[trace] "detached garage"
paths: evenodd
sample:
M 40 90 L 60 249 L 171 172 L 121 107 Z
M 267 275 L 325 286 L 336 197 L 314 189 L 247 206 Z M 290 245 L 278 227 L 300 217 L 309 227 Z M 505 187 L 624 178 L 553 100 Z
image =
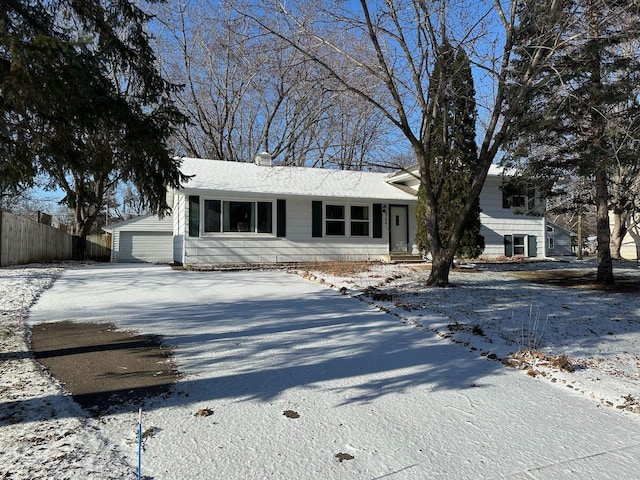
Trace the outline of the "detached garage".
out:
M 166 216 L 161 219 L 153 215 L 145 215 L 121 222 L 112 224 L 102 228 L 107 232 L 112 234 L 111 262 L 128 263 L 137 262 L 160 263 L 171 263 L 173 255 L 173 225 L 171 216 Z

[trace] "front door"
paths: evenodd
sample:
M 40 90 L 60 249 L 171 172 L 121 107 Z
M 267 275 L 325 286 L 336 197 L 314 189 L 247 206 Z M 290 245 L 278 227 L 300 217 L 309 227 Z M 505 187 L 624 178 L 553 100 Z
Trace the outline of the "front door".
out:
M 389 210 L 390 224 L 390 251 L 395 252 L 408 252 L 409 243 L 408 240 L 408 206 L 391 205 Z

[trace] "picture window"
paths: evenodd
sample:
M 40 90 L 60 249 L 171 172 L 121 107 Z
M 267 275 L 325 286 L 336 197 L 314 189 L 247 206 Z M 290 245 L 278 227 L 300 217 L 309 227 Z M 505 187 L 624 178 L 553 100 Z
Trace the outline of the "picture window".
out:
M 209 200 L 204 200 L 204 233 L 236 232 L 259 233 L 273 233 L 273 202 L 233 201 Z

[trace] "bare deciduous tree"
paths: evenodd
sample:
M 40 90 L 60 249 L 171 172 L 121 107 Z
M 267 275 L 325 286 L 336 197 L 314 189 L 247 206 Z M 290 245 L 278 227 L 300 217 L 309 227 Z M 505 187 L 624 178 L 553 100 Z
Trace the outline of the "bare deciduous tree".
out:
M 237 2 L 231 0 L 219 3 L 214 12 L 207 2 L 178 2 L 158 7 L 157 17 L 161 26 L 158 30 L 158 48 L 163 54 L 163 68 L 170 78 L 187 86 L 182 92 L 176 92 L 176 100 L 191 121 L 179 133 L 176 140 L 186 155 L 236 161 L 250 161 L 259 150 L 269 151 L 277 162 L 288 165 L 331 166 L 342 168 L 361 168 L 363 159 L 385 137 L 379 115 L 358 98 L 346 93 L 315 63 L 285 42 L 256 30 L 255 24 L 237 12 Z
M 536 27 L 537 35 L 520 54 L 523 67 L 516 78 L 509 78 L 511 61 L 514 55 L 514 37 L 519 26 L 519 1 L 466 1 L 398 0 L 348 2 L 263 0 L 244 3 L 239 10 L 277 40 L 288 44 L 324 70 L 338 85 L 372 105 L 401 134 L 419 164 L 421 186 L 425 194 L 425 226 L 433 260 L 429 284 L 443 286 L 448 284 L 449 271 L 467 219 L 480 193 L 489 169 L 504 141 L 517 106 L 528 93 L 534 79 L 563 38 L 562 0 L 545 2 L 545 14 L 539 18 Z M 434 88 L 429 88 L 430 75 L 444 41 L 467 52 L 477 76 L 478 106 L 483 125 L 476 162 L 468 189 L 459 193 L 466 200 L 446 239 L 437 224 L 440 206 L 431 172 L 439 166 L 428 163 L 435 113 L 430 107 L 436 106 L 448 85 L 445 78 Z

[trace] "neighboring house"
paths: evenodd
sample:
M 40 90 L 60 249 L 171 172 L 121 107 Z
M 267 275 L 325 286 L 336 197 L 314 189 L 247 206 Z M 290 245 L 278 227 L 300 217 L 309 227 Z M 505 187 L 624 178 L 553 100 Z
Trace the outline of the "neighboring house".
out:
M 585 253 L 589 255 L 596 254 L 597 252 L 597 248 L 598 244 L 596 235 L 591 235 L 593 236 L 588 236 L 585 243 Z
M 550 256 L 547 252 L 547 227 L 546 220 L 542 215 L 544 204 L 533 189 L 523 192 L 516 192 L 508 193 L 501 188 L 508 175 L 504 168 L 492 164 L 480 195 L 480 203 L 481 211 L 480 218 L 482 226 L 480 233 L 485 239 L 485 248 L 482 256 L 487 258 L 508 257 L 516 256 L 542 258 Z M 395 173 L 389 177 L 388 181 L 397 184 L 402 184 L 410 188 L 417 193 L 419 183 L 417 166 L 413 166 L 405 171 Z M 530 211 L 538 211 L 540 215 L 526 215 Z
M 546 222 L 546 256 L 551 257 L 566 256 L 573 255 L 572 240 L 572 233 L 565 228 L 547 219 Z
M 144 215 L 103 227 L 104 231 L 112 234 L 111 262 L 133 262 L 172 263 L 173 223 L 171 216 L 166 216 L 161 219 L 152 215 Z

